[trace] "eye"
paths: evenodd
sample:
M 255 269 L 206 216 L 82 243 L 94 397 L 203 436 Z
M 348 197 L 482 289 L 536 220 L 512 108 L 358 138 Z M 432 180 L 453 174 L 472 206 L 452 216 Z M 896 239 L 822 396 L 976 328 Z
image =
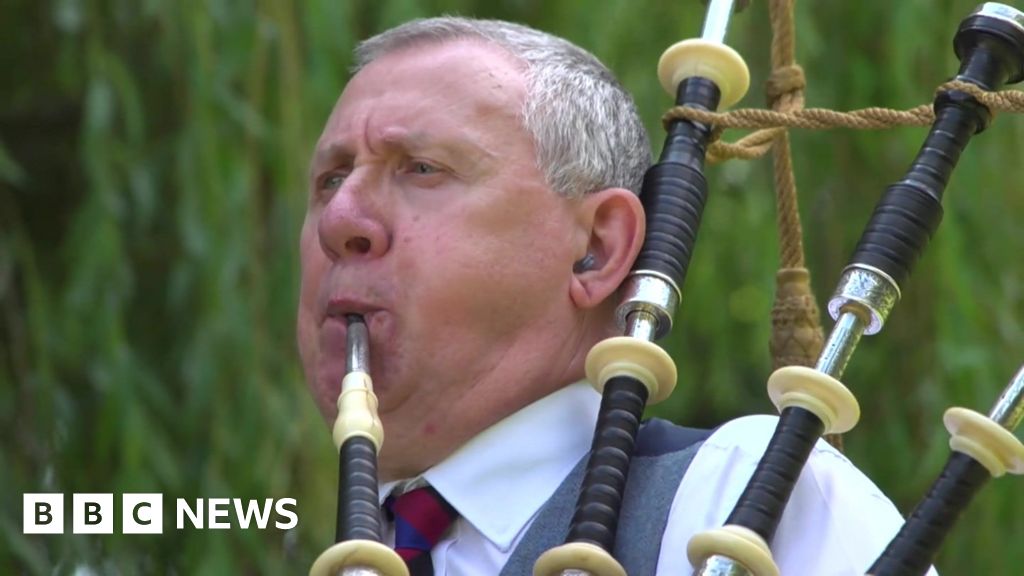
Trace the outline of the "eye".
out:
M 318 187 L 319 190 L 335 191 L 345 181 L 345 175 L 337 172 L 332 172 L 321 177 Z
M 345 181 L 349 173 L 349 170 L 333 170 L 319 175 L 313 182 L 312 188 L 310 194 L 310 202 L 319 205 L 328 203 Z
M 417 161 L 411 161 L 409 170 L 411 173 L 419 175 L 428 175 L 440 172 L 440 168 L 424 161 L 415 160 Z

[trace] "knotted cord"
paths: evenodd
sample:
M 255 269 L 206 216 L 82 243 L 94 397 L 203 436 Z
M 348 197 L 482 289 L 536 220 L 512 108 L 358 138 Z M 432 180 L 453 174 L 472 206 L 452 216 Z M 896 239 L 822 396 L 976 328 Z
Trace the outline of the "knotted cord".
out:
M 769 344 L 774 369 L 789 365 L 814 366 L 824 342 L 819 312 L 804 262 L 803 235 L 788 130 L 794 128 L 818 130 L 835 128 L 884 129 L 901 126 L 930 126 L 935 117 L 931 102 L 906 110 L 872 107 L 845 112 L 822 108 L 804 108 L 805 74 L 795 59 L 794 0 L 770 0 L 769 5 L 772 38 L 771 45 L 772 70 L 765 87 L 769 109 L 741 109 L 719 113 L 691 107 L 676 106 L 661 118 L 666 127 L 674 120 L 686 119 L 715 126 L 707 157 L 710 164 L 733 159 L 755 159 L 772 150 L 780 261 L 776 279 L 776 292 L 772 312 L 772 333 Z M 995 114 L 999 112 L 1024 113 L 1024 92 L 1014 90 L 988 92 L 971 83 L 951 81 L 938 86 L 937 92 L 955 90 L 968 93 Z M 752 133 L 732 142 L 720 141 L 721 132 L 728 128 L 755 129 Z M 841 450 L 842 438 L 838 435 L 827 435 L 825 439 Z

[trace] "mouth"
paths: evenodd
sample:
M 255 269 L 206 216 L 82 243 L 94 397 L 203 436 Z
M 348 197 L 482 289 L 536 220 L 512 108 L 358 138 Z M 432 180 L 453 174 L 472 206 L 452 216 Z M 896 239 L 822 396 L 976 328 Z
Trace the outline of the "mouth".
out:
M 319 332 L 318 357 L 316 364 L 316 386 L 321 410 L 331 422 L 336 414 L 336 403 L 343 379 L 348 370 L 347 361 L 348 345 L 347 341 L 349 320 L 354 316 L 360 317 L 366 326 L 368 334 L 368 347 L 369 367 L 374 365 L 374 359 L 385 353 L 381 348 L 386 348 L 389 341 L 392 328 L 391 315 L 387 313 L 386 309 L 366 301 L 348 297 L 337 296 L 328 300 L 321 310 Z
M 350 316 L 358 316 L 365 322 L 369 324 L 371 316 L 382 309 L 378 307 L 355 299 L 341 297 L 330 299 L 325 307 L 323 315 L 321 319 L 321 324 L 330 320 L 335 321 L 339 321 L 346 324 Z

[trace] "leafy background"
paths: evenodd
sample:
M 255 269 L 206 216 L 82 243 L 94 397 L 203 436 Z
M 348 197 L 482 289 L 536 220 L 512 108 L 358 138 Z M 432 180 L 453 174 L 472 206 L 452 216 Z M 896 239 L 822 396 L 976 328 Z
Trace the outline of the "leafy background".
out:
M 298 282 L 297 235 L 303 214 L 305 165 L 322 123 L 345 83 L 353 42 L 411 17 L 455 13 L 516 20 L 565 36 L 602 57 L 634 94 L 659 148 L 659 117 L 669 102 L 656 83 L 653 65 L 667 44 L 698 33 L 704 9 L 695 1 L 392 0 L 388 1 L 5 0 L 0 27 L 0 441 L 0 572 L 19 574 L 166 574 L 303 573 L 332 535 L 336 469 L 329 437 L 304 390 L 292 333 Z M 848 454 L 907 512 L 936 476 L 948 452 L 940 414 L 952 404 L 986 411 L 1024 357 L 1024 270 L 1019 216 L 1024 213 L 1024 118 L 1004 116 L 971 145 L 952 181 L 943 225 L 882 334 L 864 340 L 844 378 L 862 402 L 863 420 L 846 438 Z M 656 413 L 690 425 L 710 425 L 736 415 L 772 411 L 763 388 L 770 364 L 766 347 L 776 248 L 770 169 L 765 160 L 729 163 L 709 169 L 712 194 L 670 349 L 680 368 L 680 386 Z M 858 2 L 800 2 L 797 7 L 798 57 L 809 77 L 808 105 L 846 109 L 871 105 L 908 107 L 930 99 L 933 89 L 957 69 L 950 42 L 957 23 L 975 4 L 967 0 L 865 0 Z M 808 255 L 820 304 L 828 297 L 879 192 L 900 175 L 924 137 L 923 128 L 874 133 L 796 133 L 794 144 Z M 296 531 L 168 531 L 161 536 L 22 536 L 21 493 L 44 492 L 161 492 L 170 497 L 297 497 L 301 522 Z M 939 557 L 945 574 L 1011 574 L 1024 563 L 1024 487 L 1011 477 L 991 483 L 964 516 Z M 766 3 L 755 2 L 735 19 L 729 40 L 749 59 L 754 88 L 741 105 L 762 107 L 760 88 L 769 71 Z

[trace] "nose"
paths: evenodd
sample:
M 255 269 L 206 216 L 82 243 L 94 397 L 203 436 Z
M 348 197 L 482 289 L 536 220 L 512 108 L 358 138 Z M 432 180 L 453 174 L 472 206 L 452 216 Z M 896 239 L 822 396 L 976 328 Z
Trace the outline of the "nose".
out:
M 333 196 L 322 212 L 318 224 L 318 234 L 321 247 L 331 260 L 348 259 L 368 259 L 380 257 L 388 251 L 390 240 L 379 205 L 372 202 L 369 197 L 354 178 L 350 177 Z

